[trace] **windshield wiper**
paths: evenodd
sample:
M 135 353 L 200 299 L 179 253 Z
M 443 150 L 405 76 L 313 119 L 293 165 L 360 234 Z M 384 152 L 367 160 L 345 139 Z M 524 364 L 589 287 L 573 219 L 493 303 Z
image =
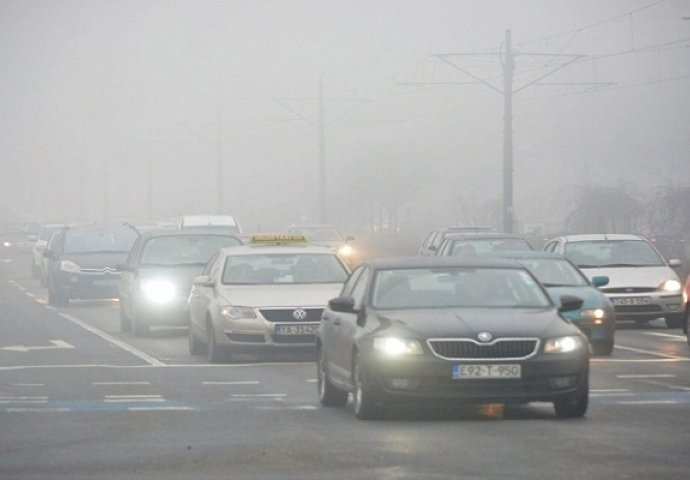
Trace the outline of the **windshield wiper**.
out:
M 612 263 L 610 264 L 605 264 L 598 266 L 602 268 L 621 267 L 636 267 L 641 266 L 637 264 L 625 263 Z
M 569 287 L 578 286 L 576 285 L 568 284 L 556 283 L 543 283 L 543 286 L 548 288 L 549 287 Z

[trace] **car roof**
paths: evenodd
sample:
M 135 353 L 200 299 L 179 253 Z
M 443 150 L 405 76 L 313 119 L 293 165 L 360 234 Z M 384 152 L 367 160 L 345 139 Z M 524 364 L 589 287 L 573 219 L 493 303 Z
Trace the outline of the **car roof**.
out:
M 166 229 L 148 230 L 140 232 L 140 236 L 145 239 L 157 237 L 171 237 L 194 236 L 204 235 L 223 236 L 236 238 L 239 242 L 243 241 L 236 235 L 229 233 L 217 228 L 195 228 L 193 229 L 174 229 L 176 230 Z
M 526 240 L 520 235 L 496 232 L 463 232 L 461 233 L 451 233 L 446 236 L 446 240 L 465 239 L 517 239 Z
M 513 251 L 506 251 L 494 252 L 485 255 L 511 259 L 529 259 L 533 258 L 542 259 L 548 259 L 563 260 L 567 258 L 559 253 L 552 252 L 528 250 L 517 250 Z
M 136 229 L 132 227 L 127 225 L 117 224 L 90 224 L 86 225 L 82 224 L 76 225 L 69 225 L 65 227 L 66 230 L 71 231 L 77 230 L 80 231 L 90 231 L 113 230 L 117 230 L 121 231 L 126 230 L 130 230 L 135 233 L 137 233 Z
M 220 227 L 225 226 L 229 227 L 238 226 L 237 220 L 231 215 L 214 215 L 185 215 L 181 217 L 180 222 L 181 228 L 194 227 L 213 226 Z
M 646 240 L 645 238 L 639 235 L 631 234 L 615 234 L 581 234 L 569 235 L 561 237 L 567 242 L 590 241 L 624 240 Z
M 226 247 L 221 250 L 224 255 L 246 255 L 269 254 L 329 254 L 337 256 L 332 250 L 325 246 L 321 246 L 309 244 L 301 244 L 279 245 L 251 244 L 246 244 L 238 246 Z
M 409 256 L 407 257 L 384 257 L 370 260 L 366 263 L 370 265 L 375 269 L 414 268 L 460 267 L 513 268 L 524 269 L 524 267 L 515 261 L 507 259 L 488 256 L 470 257 Z

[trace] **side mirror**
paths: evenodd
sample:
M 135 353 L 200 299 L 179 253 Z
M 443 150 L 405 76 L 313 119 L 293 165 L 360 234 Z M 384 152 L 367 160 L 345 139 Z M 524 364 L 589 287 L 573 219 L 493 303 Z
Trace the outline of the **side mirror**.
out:
M 203 276 L 199 276 L 194 279 L 193 284 L 197 286 L 207 287 L 211 287 L 215 284 L 214 283 L 210 278 L 210 277 L 206 275 L 201 275 Z
M 337 297 L 329 300 L 328 305 L 331 310 L 336 312 L 349 313 L 355 313 L 354 304 L 354 299 L 351 297 Z
M 561 305 L 559 309 L 560 312 L 573 311 L 581 308 L 584 302 L 581 298 L 574 296 L 568 295 L 564 295 L 560 297 Z
M 591 280 L 592 285 L 596 287 L 599 287 L 603 286 L 608 285 L 610 280 L 608 276 L 593 276 Z
M 681 266 L 682 265 L 682 261 L 679 259 L 670 259 L 669 258 L 668 263 L 671 268 L 676 268 Z

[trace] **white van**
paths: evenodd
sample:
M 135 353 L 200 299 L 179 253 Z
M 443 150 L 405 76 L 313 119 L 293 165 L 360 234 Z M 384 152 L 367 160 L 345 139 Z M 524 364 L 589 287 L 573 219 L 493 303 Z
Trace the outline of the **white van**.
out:
M 229 215 L 186 215 L 181 217 L 178 223 L 178 228 L 182 229 L 197 228 L 221 228 L 229 231 L 233 233 L 241 233 L 242 231 L 241 227 L 234 217 Z

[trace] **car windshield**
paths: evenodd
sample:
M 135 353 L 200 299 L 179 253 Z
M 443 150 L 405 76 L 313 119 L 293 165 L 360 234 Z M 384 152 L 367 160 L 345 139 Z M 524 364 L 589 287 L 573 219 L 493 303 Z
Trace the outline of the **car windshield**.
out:
M 661 266 L 665 265 L 663 258 L 656 252 L 650 244 L 643 240 L 603 240 L 601 241 L 587 241 L 567 242 L 565 248 L 565 256 L 578 266 L 583 268 L 602 267 L 654 266 Z
M 129 228 L 121 229 L 100 229 L 78 230 L 69 230 L 65 235 L 64 247 L 63 253 L 85 253 L 108 252 L 128 252 L 137 237 L 137 233 L 133 230 Z
M 223 277 L 223 284 L 290 284 L 323 283 L 343 283 L 347 277 L 348 273 L 346 269 L 334 254 L 290 253 L 292 254 L 269 254 L 229 255 L 226 261 Z
M 533 258 L 523 259 L 522 258 L 517 261 L 525 266 L 545 287 L 564 286 L 572 287 L 577 286 L 585 286 L 589 284 L 586 279 L 571 263 L 564 259 Z
M 503 268 L 481 268 L 446 267 L 442 268 L 419 268 L 380 270 L 376 273 L 372 293 L 372 307 L 382 309 L 441 308 L 482 307 L 514 308 L 519 307 L 542 308 L 549 306 L 550 301 L 538 283 L 526 270 Z
M 43 227 L 40 232 L 39 236 L 39 240 L 46 241 L 48 241 L 52 235 L 54 233 L 62 228 L 64 228 L 60 226 L 52 226 L 48 227 Z
M 299 227 L 289 229 L 290 233 L 303 235 L 308 241 L 343 241 L 343 236 L 336 228 L 328 227 Z
M 19 236 L 24 236 L 35 235 L 39 233 L 40 225 L 35 223 L 12 223 L 5 226 L 4 233 L 8 235 Z
M 147 240 L 143 248 L 139 262 L 139 266 L 156 265 L 205 264 L 213 254 L 221 248 L 239 245 L 242 243 L 234 236 L 205 234 L 203 235 L 182 235 L 154 237 Z
M 451 251 L 451 256 L 468 256 L 488 254 L 500 251 L 523 251 L 532 250 L 529 244 L 526 240 L 519 238 L 498 238 L 496 239 L 460 239 L 453 241 Z

